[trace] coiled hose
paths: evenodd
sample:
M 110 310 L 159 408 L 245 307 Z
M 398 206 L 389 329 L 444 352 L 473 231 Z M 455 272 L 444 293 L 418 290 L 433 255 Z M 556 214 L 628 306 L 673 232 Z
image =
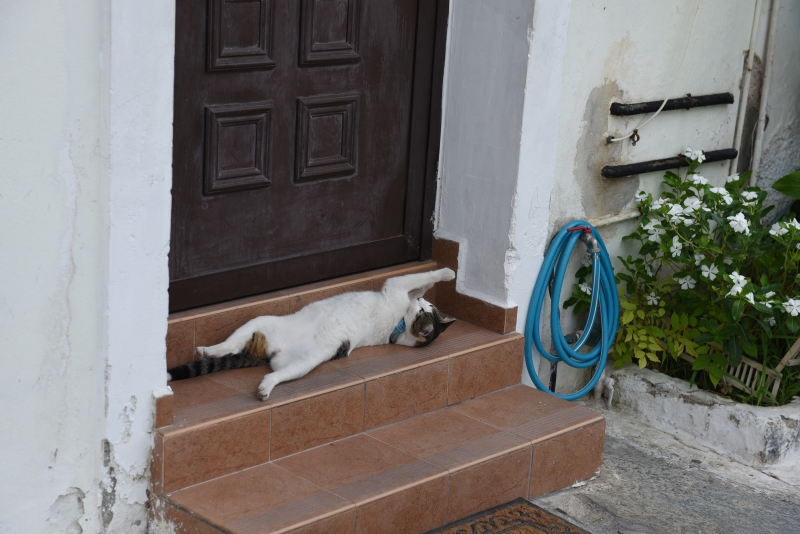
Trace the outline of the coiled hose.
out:
M 592 225 L 584 221 L 577 220 L 569 223 L 554 238 L 544 259 L 531 299 L 527 315 L 525 333 L 525 360 L 530 377 L 538 389 L 560 398 L 568 400 L 578 399 L 593 389 L 603 372 L 608 354 L 619 326 L 619 303 L 613 269 L 603 241 Z M 559 310 L 560 294 L 572 250 L 579 239 L 585 243 L 592 258 L 592 294 L 588 320 L 581 336 L 573 346 L 568 345 L 561 328 Z M 567 395 L 559 395 L 547 389 L 540 380 L 533 365 L 532 350 L 534 345 L 539 354 L 551 362 L 563 362 L 574 368 L 585 368 L 598 365 L 592 380 L 580 391 Z M 549 354 L 542 345 L 540 335 L 540 323 L 545 294 L 552 277 L 552 282 L 550 323 L 555 355 Z M 601 342 L 585 355 L 577 352 L 585 344 L 593 328 L 599 310 L 602 329 Z

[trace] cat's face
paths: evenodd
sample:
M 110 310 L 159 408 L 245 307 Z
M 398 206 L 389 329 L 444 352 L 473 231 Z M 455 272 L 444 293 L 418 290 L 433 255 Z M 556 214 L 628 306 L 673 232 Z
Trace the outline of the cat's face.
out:
M 417 340 L 417 347 L 425 346 L 431 343 L 456 320 L 453 318 L 446 318 L 442 316 L 437 308 L 422 298 L 418 298 L 411 301 L 404 318 L 406 325 L 407 331 L 413 335 Z

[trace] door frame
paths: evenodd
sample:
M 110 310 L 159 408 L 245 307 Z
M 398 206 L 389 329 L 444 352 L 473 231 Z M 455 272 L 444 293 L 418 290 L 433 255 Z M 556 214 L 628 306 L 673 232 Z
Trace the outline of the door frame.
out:
M 406 261 L 412 249 L 419 249 L 419 260 L 429 260 L 431 255 L 442 115 L 442 96 L 449 4 L 449 0 L 418 0 L 417 28 L 412 87 L 412 105 L 410 115 L 408 166 L 410 175 L 418 169 L 424 174 L 422 181 L 410 180 L 406 198 L 422 198 L 421 206 L 407 203 L 405 207 L 405 235 L 341 249 L 293 257 L 279 261 L 199 276 L 184 280 L 171 281 L 169 285 L 169 311 L 174 312 L 326 279 L 399 263 Z M 291 273 L 300 271 L 291 267 L 300 264 L 311 268 L 320 275 L 316 280 L 303 280 Z M 425 135 L 425 142 L 415 143 L 411 141 Z M 279 278 L 274 274 L 279 270 L 285 274 Z M 418 231 L 419 242 L 414 238 Z

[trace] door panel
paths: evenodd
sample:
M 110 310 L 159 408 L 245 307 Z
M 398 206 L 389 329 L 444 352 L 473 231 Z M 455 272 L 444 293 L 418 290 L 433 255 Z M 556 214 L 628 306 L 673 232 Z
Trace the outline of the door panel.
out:
M 178 0 L 176 30 L 175 117 L 172 239 L 170 257 L 170 309 L 177 310 L 419 258 L 422 226 L 436 3 L 403 0 Z

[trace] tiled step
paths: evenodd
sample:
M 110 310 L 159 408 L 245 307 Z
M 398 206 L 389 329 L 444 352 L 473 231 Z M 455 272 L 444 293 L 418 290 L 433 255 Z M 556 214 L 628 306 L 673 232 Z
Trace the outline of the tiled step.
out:
M 518 383 L 522 370 L 523 338 L 518 334 L 501 335 L 458 320 L 431 345 L 420 349 L 393 345 L 355 349 L 349 357 L 323 364 L 303 378 L 278 385 L 265 403 L 256 398 L 257 387 L 269 368 L 263 367 L 226 371 L 172 383 L 174 408 L 174 424 L 157 429 L 156 451 L 161 453 L 161 465 L 154 468 L 156 492 L 169 492 L 292 454 L 482 395 Z
M 599 413 L 519 385 L 374 429 L 176 491 L 168 491 L 161 498 L 164 516 L 175 524 L 179 533 L 202 533 L 257 534 L 290 532 L 301 533 L 421 533 L 520 496 L 531 498 L 593 476 L 600 465 L 605 423 Z

